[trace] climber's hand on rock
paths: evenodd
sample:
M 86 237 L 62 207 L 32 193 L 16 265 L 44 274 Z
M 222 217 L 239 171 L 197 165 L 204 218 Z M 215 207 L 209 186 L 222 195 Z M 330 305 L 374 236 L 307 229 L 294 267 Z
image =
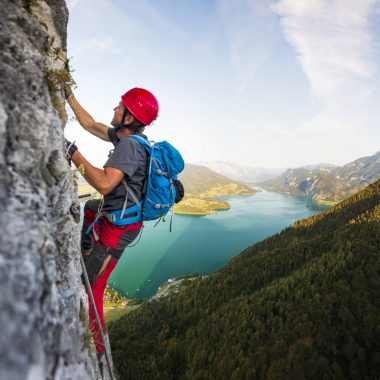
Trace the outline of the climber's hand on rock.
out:
M 64 92 L 65 99 L 68 100 L 71 95 L 73 95 L 73 93 L 70 85 L 69 84 L 65 84 L 63 88 Z
M 65 139 L 66 147 L 66 158 L 68 161 L 69 165 L 71 165 L 71 160 L 73 155 L 78 149 L 79 148 L 75 145 L 75 141 L 73 142 L 68 141 L 70 140 Z

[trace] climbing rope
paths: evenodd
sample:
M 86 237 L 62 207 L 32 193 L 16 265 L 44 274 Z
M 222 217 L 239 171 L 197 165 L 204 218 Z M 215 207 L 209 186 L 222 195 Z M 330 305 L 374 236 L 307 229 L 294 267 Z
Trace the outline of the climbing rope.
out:
M 80 254 L 80 260 L 83 273 L 87 290 L 94 312 L 96 321 L 102 342 L 105 352 L 105 357 L 111 380 L 115 380 L 114 374 L 113 373 L 111 364 L 110 355 L 108 351 L 108 348 L 106 344 L 102 326 L 101 325 L 99 316 L 96 307 L 88 276 L 83 259 L 82 254 Z

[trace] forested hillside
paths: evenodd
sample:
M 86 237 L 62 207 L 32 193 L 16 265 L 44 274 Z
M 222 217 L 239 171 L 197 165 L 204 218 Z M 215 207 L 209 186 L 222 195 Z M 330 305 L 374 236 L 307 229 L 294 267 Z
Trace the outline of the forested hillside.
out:
M 184 171 L 180 173 L 179 178 L 183 183 L 185 190 L 185 195 L 184 199 L 172 208 L 175 213 L 199 215 L 204 215 L 216 213 L 217 211 L 230 209 L 229 203 L 225 201 L 216 200 L 217 197 L 248 195 L 253 195 L 258 191 L 242 183 L 233 180 L 217 173 L 205 167 L 191 164 L 186 164 Z
M 280 233 L 248 248 L 219 271 L 205 279 L 196 281 L 177 295 L 156 302 L 148 302 L 135 312 L 129 314 L 110 326 L 110 335 L 115 365 L 122 379 L 341 379 L 375 379 L 380 377 L 380 180 L 351 198 L 320 214 L 297 222 Z

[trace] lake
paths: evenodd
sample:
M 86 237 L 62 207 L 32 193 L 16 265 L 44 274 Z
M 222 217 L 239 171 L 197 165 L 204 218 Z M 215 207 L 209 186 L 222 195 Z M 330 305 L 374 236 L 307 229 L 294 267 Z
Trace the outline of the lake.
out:
M 154 295 L 158 287 L 167 279 L 194 272 L 201 274 L 209 274 L 225 264 L 232 257 L 238 254 L 251 245 L 281 231 L 295 221 L 323 211 L 329 207 L 318 204 L 300 196 L 291 196 L 267 191 L 263 191 L 251 196 L 230 197 L 218 198 L 229 201 L 231 210 L 220 212 L 216 215 L 198 216 L 192 216 L 173 214 L 172 227 L 172 232 L 169 231 L 170 223 L 170 215 L 165 222 L 161 222 L 154 228 L 155 222 L 146 222 L 140 239 L 137 244 L 126 249 L 108 282 L 110 286 L 122 291 L 128 298 L 146 298 Z

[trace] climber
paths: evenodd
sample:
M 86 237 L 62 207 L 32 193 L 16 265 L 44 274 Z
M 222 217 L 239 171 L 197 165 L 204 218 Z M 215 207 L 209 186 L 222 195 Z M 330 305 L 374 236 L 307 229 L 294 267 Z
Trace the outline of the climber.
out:
M 137 198 L 141 199 L 147 171 L 148 159 L 147 153 L 142 144 L 135 140 L 127 137 L 131 135 L 140 135 L 146 138 L 143 132 L 146 126 L 151 124 L 158 116 L 158 102 L 153 94 L 143 88 L 133 88 L 121 96 L 121 100 L 114 110 L 114 115 L 111 122 L 112 128 L 96 121 L 79 103 L 69 87 L 65 87 L 65 94 L 66 99 L 81 126 L 87 131 L 101 139 L 113 143 L 114 147 L 102 169 L 93 167 L 79 151 L 76 145 L 66 140 L 67 159 L 73 162 L 76 167 L 83 165 L 85 180 L 104 196 L 103 201 L 97 200 L 90 200 L 86 202 L 84 209 L 84 220 L 82 228 L 81 246 L 82 254 L 84 260 L 101 325 L 104 329 L 103 304 L 103 298 L 108 278 L 116 266 L 125 248 L 135 240 L 142 227 L 142 222 L 136 219 L 134 214 L 126 215 L 132 222 L 125 225 L 113 225 L 108 218 L 109 212 L 122 209 L 128 209 L 136 203 L 132 198 L 128 199 L 126 192 L 126 184 L 130 187 Z M 95 320 L 94 311 L 89 301 L 90 308 L 89 313 L 90 327 L 93 334 L 98 356 L 102 354 L 104 349 Z

